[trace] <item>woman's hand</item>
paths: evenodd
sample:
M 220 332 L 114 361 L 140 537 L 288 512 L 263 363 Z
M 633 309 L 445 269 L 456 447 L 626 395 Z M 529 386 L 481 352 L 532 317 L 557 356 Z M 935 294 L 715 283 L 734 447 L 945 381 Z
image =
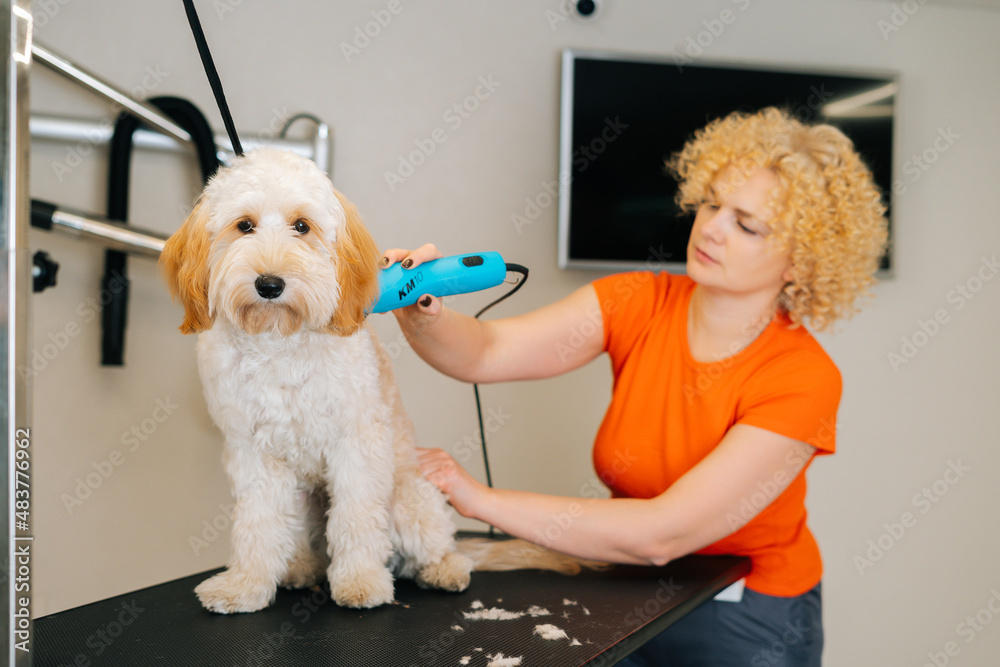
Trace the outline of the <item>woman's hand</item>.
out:
M 403 268 L 411 268 L 421 263 L 440 258 L 444 255 L 434 245 L 429 243 L 421 246 L 415 250 L 397 249 L 390 249 L 385 252 L 379 266 L 381 268 L 387 268 L 398 261 L 403 263 Z
M 396 309 L 392 311 L 404 331 L 422 331 L 441 311 L 442 305 L 439 299 L 430 295 L 422 295 L 418 302 L 410 306 Z M 440 258 L 444 255 L 432 244 L 426 244 L 414 250 L 398 249 L 390 249 L 385 252 L 379 264 L 379 268 L 385 269 L 397 262 L 401 262 L 403 269 L 409 269 L 425 262 Z
M 463 516 L 475 518 L 476 509 L 486 498 L 490 489 L 476 480 L 456 462 L 452 456 L 440 449 L 426 449 L 416 448 L 420 473 L 441 490 L 455 509 Z

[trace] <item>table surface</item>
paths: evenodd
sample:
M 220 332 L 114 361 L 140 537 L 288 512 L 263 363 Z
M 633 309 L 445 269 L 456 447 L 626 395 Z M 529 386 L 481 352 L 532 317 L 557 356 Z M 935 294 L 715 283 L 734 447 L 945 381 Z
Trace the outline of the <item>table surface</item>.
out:
M 661 567 L 616 566 L 604 571 L 568 576 L 534 570 L 474 573 L 470 588 L 461 594 L 424 590 L 407 580 L 396 581 L 396 604 L 368 610 L 343 609 L 330 602 L 328 589 L 280 590 L 273 606 L 253 614 L 219 615 L 203 610 L 193 592 L 194 587 L 217 570 L 180 579 L 34 620 L 34 664 L 39 667 L 73 665 L 258 667 L 314 665 L 430 667 L 464 665 L 484 667 L 499 653 L 508 658 L 522 658 L 522 667 L 605 666 L 614 663 L 749 571 L 749 561 L 745 558 L 688 556 Z M 508 620 L 471 620 L 465 614 L 495 608 L 511 613 Z M 553 625 L 567 634 L 565 639 L 545 640 L 535 630 L 541 624 Z

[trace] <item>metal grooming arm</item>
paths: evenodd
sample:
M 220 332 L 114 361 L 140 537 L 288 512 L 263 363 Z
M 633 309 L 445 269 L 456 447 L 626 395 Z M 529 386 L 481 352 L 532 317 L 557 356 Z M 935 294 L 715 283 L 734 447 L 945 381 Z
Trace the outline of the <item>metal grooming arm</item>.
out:
M 167 237 L 158 233 L 103 219 L 98 216 L 61 209 L 55 205 L 37 200 L 31 200 L 31 223 L 33 227 L 55 232 L 94 242 L 109 248 L 147 257 L 157 258 L 162 251 Z
M 31 47 L 32 55 L 36 62 L 42 64 L 99 94 L 130 112 L 161 132 L 184 144 L 193 149 L 193 143 L 189 134 L 182 128 L 153 108 L 139 101 L 134 100 L 125 93 L 91 73 L 36 42 Z
M 79 143 L 96 146 L 104 146 L 110 142 L 113 131 L 113 123 L 107 120 L 70 118 L 46 114 L 32 114 L 29 122 L 31 138 L 35 139 Z M 326 123 L 320 123 L 315 126 L 313 137 L 307 140 L 295 140 L 279 138 L 265 138 L 247 137 L 242 140 L 245 150 L 266 146 L 285 149 L 311 159 L 324 171 L 329 174 L 331 170 L 330 155 L 330 129 Z M 156 151 L 179 153 L 190 152 L 185 143 L 171 137 L 146 129 L 138 129 L 134 135 L 134 145 L 138 148 Z M 233 157 L 229 141 L 224 133 L 215 133 L 216 144 L 220 149 L 220 160 L 225 164 Z
M 185 130 L 152 106 L 133 99 L 126 93 L 64 57 L 35 42 L 31 47 L 32 56 L 41 64 L 98 94 L 139 118 L 159 132 L 140 130 L 135 135 L 135 146 L 159 150 L 176 151 L 190 151 L 192 146 L 191 136 Z M 112 124 L 107 122 L 61 118 L 49 115 L 34 115 L 29 123 L 32 138 L 87 142 L 94 145 L 108 144 L 113 130 Z M 315 120 L 316 126 L 312 140 L 288 140 L 280 138 L 246 138 L 244 148 L 248 150 L 260 146 L 273 146 L 291 150 L 315 161 L 324 172 L 331 173 L 331 136 L 328 124 Z M 216 134 L 215 141 L 221 162 L 228 164 L 233 154 L 231 142 L 225 134 Z

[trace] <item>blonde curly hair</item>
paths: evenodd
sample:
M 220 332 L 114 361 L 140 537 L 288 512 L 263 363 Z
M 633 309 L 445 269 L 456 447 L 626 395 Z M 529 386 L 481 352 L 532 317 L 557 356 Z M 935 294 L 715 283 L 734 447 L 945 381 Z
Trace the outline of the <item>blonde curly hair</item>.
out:
M 775 214 L 769 239 L 778 251 L 789 251 L 793 265 L 793 280 L 784 287 L 778 303 L 796 326 L 807 321 L 813 329 L 824 330 L 837 320 L 854 315 L 858 298 L 867 295 L 887 243 L 886 207 L 868 169 L 855 150 L 852 143 L 840 130 L 827 124 L 806 125 L 778 108 L 769 107 L 753 114 L 736 112 L 712 122 L 698 132 L 666 165 L 680 181 L 677 203 L 683 211 L 692 212 L 709 197 L 709 187 L 722 169 L 733 167 L 746 177 L 761 167 L 772 170 L 781 184 L 771 201 Z

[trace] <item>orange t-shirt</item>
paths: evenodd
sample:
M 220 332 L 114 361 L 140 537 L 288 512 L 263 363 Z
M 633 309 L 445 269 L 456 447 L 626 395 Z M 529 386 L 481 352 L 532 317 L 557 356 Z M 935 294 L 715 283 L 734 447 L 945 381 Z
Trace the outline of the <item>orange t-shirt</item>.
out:
M 703 363 L 693 360 L 687 340 L 688 303 L 696 283 L 686 276 L 640 272 L 611 276 L 594 282 L 604 321 L 604 348 L 611 356 L 614 384 L 612 399 L 596 438 L 593 455 L 596 472 L 615 497 L 651 498 L 659 495 L 712 451 L 734 424 L 747 424 L 814 445 L 819 453 L 834 452 L 836 413 L 841 393 L 841 376 L 833 362 L 805 327 L 791 328 L 787 314 L 778 314 L 751 344 L 733 356 L 716 362 Z M 807 525 L 805 468 L 776 499 L 773 480 L 764 480 L 727 518 L 735 532 L 698 552 L 707 555 L 730 554 L 749 556 L 753 565 L 745 583 L 753 590 L 778 597 L 804 594 L 821 580 L 822 564 L 817 544 Z M 763 510 L 748 523 L 746 519 L 763 506 Z

